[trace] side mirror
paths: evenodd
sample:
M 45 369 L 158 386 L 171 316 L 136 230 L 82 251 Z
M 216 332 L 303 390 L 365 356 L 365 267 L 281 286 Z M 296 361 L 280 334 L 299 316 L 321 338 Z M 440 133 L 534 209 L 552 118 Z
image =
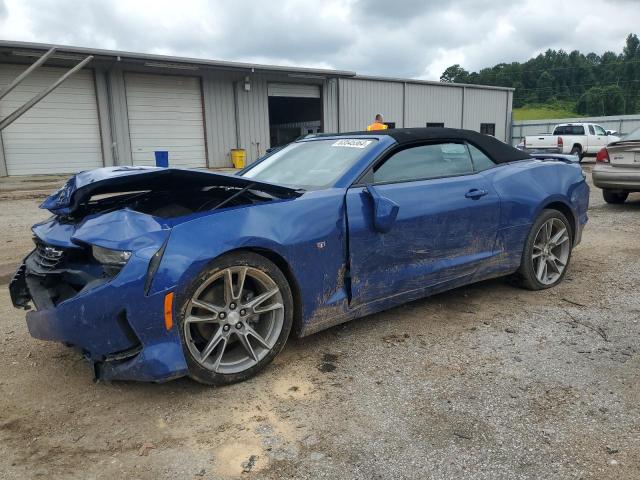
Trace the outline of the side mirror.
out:
M 399 210 L 399 206 L 391 200 L 381 195 L 375 187 L 371 185 L 367 185 L 364 191 L 367 192 L 372 200 L 373 206 L 373 224 L 375 230 L 381 233 L 385 233 L 389 232 L 395 223 Z

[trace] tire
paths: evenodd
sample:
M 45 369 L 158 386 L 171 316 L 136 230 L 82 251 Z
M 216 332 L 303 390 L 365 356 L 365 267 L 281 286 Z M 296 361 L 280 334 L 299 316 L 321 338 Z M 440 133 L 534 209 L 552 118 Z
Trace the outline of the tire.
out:
M 545 209 L 538 217 L 531 228 L 526 240 L 519 269 L 515 276 L 516 283 L 521 287 L 531 290 L 540 290 L 554 287 L 563 280 L 570 263 L 573 243 L 573 232 L 570 224 L 565 215 L 556 210 Z M 558 238 L 557 246 L 545 250 L 540 247 L 543 243 L 538 235 L 545 235 L 543 228 L 551 223 L 552 227 L 551 240 L 560 233 L 561 228 L 565 229 L 566 235 Z M 540 262 L 546 263 L 546 267 L 542 267 L 544 282 L 540 277 Z M 555 262 L 554 258 L 564 265 L 561 267 Z
M 292 327 L 293 319 L 293 302 L 291 290 L 286 278 L 280 269 L 268 259 L 252 252 L 236 252 L 219 257 L 207 266 L 179 297 L 178 324 L 190 378 L 204 384 L 221 386 L 243 381 L 255 375 L 266 367 L 284 347 Z M 232 290 L 227 290 L 228 280 L 231 279 Z
M 579 162 L 582 162 L 584 155 L 583 155 L 581 147 L 580 147 L 576 145 L 576 146 L 573 147 L 570 153 L 571 155 L 575 155 L 578 156 L 579 160 Z
M 610 204 L 624 204 L 627 199 L 629 192 L 618 192 L 610 190 L 603 189 L 603 197 L 605 201 Z

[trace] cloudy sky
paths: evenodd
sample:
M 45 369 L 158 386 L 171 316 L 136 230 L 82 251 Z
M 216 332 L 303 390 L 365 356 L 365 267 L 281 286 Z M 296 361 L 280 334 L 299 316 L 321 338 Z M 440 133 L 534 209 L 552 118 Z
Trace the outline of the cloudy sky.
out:
M 607 50 L 621 51 L 627 33 L 640 33 L 640 0 L 352 0 L 279 0 L 273 1 L 225 0 L 0 0 L 0 39 L 30 41 L 205 58 L 355 70 L 361 74 L 437 79 L 447 66 L 458 62 L 470 71 L 501 62 L 522 61 L 549 48 L 601 53 Z

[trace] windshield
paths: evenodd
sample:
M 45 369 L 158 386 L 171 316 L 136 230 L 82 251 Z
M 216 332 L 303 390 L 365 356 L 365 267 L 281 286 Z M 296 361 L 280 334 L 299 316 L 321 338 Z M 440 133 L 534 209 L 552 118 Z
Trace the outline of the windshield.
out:
M 622 138 L 621 141 L 635 141 L 640 140 L 640 128 L 638 128 Z
M 351 139 L 347 138 L 335 139 L 316 140 L 291 144 L 278 151 L 241 175 L 245 178 L 252 178 L 261 181 L 300 188 L 310 189 L 326 187 L 333 185 L 343 173 L 368 151 L 372 148 L 377 139 Z

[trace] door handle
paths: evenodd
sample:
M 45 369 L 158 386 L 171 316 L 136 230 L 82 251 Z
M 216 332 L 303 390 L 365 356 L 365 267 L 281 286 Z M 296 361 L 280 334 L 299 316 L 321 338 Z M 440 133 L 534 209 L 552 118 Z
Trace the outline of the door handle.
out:
M 489 192 L 487 190 L 481 189 L 474 189 L 476 188 L 469 190 L 465 195 L 466 198 L 473 199 L 475 200 L 481 198 L 481 197 L 487 195 Z

